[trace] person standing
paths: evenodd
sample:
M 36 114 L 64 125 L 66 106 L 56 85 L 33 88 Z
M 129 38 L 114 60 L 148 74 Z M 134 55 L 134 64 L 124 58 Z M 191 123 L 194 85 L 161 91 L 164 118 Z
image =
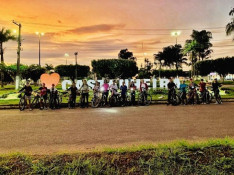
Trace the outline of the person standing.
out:
M 31 106 L 31 102 L 32 88 L 30 85 L 31 84 L 27 81 L 25 86 L 18 92 L 20 92 L 24 91 L 25 95 L 25 101 L 29 110 L 31 111 L 32 110 Z
M 87 81 L 85 80 L 83 80 L 83 84 L 80 89 L 81 93 L 81 97 L 82 99 L 81 104 L 81 108 L 84 108 L 86 106 L 88 108 L 89 103 L 88 105 L 89 90 L 89 86 L 87 85 Z
M 129 85 L 131 92 L 131 105 L 135 105 L 135 93 L 136 87 L 133 81 L 130 83 L 130 87 Z
M 39 87 L 40 95 L 40 107 L 41 111 L 43 108 L 47 110 L 47 97 L 48 99 L 47 92 L 47 87 L 46 87 L 44 82 L 40 88 Z
M 126 100 L 127 86 L 126 87 L 124 80 L 120 88 L 121 92 L 121 97 L 123 101 L 122 107 L 123 106 L 125 106 Z
M 102 94 L 102 100 L 105 96 L 105 100 L 104 98 L 105 101 L 105 104 L 107 104 L 107 101 L 109 93 L 109 84 L 108 84 L 106 79 L 105 78 L 104 83 L 101 88 Z
M 69 96 L 69 102 L 73 102 L 70 104 L 74 105 L 70 107 L 75 107 L 76 105 L 77 90 L 78 90 L 76 86 L 75 82 L 73 82 L 71 87 L 67 89 L 69 90 L 66 90 L 71 92 Z
M 168 85 L 167 83 L 168 91 L 168 104 L 166 105 L 170 105 L 171 103 L 171 99 L 174 89 L 175 91 L 176 86 L 173 80 L 173 78 L 170 78 L 169 81 Z
M 199 84 L 200 89 L 199 87 L 199 89 L 201 94 L 202 104 L 205 104 L 206 100 L 206 95 L 205 97 L 206 89 L 206 84 L 202 78 Z
M 147 97 L 148 85 L 144 82 L 143 78 L 140 83 L 140 92 L 142 96 L 142 100 L 141 103 L 144 104 L 147 99 Z
M 219 91 L 219 87 L 223 86 L 219 83 L 218 82 L 216 78 L 215 78 L 212 84 L 212 87 L 216 101 L 216 104 L 220 104 L 218 103 Z
M 187 105 L 187 100 L 186 91 L 188 86 L 189 85 L 185 84 L 185 79 L 184 81 L 183 79 L 182 84 L 180 84 L 180 88 L 181 96 L 182 104 Z

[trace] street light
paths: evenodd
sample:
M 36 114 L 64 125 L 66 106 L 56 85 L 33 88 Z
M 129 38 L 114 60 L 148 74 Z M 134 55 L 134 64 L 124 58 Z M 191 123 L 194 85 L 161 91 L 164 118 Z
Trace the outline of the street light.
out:
M 44 33 L 36 32 L 36 35 L 38 35 L 39 41 L 39 66 L 41 66 L 41 62 L 40 49 L 40 42 L 41 36 L 44 36 Z
M 182 33 L 179 31 L 174 31 L 176 32 L 173 32 L 172 31 L 171 36 L 176 37 L 176 46 L 177 44 L 177 37 Z
M 69 56 L 68 52 L 67 54 L 66 52 L 64 55 L 66 59 L 66 66 L 67 64 L 67 59 Z
M 75 75 L 75 79 L 77 79 L 77 60 L 78 52 L 76 52 L 74 53 L 75 57 L 75 62 L 76 66 Z
M 12 22 L 19 27 L 18 37 L 17 41 L 18 41 L 17 58 L 17 67 L 16 80 L 15 89 L 17 90 L 19 89 L 19 85 L 20 79 L 19 74 L 20 62 L 20 58 L 21 44 L 21 27 L 22 27 L 21 23 L 17 23 L 17 22 L 13 20 Z

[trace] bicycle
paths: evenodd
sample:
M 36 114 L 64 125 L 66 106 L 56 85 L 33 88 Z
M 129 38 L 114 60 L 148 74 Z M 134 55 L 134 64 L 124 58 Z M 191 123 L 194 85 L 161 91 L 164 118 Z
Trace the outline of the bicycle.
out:
M 174 86 L 171 90 L 171 95 L 169 100 L 169 104 L 170 103 L 175 106 L 179 104 L 180 104 L 180 98 L 177 94 L 176 92 L 176 88 Z
M 147 105 L 147 106 L 151 104 L 152 98 L 152 96 L 148 93 L 146 93 L 148 92 L 144 90 L 138 94 L 138 105 Z
M 24 110 L 27 104 L 27 100 L 25 99 L 25 95 L 26 96 L 24 92 L 21 92 L 18 97 L 20 98 L 19 105 L 19 110 L 22 111 Z M 22 94 L 23 94 L 23 95 L 22 96 Z
M 101 92 L 98 92 L 94 93 L 94 96 L 91 101 L 91 105 L 93 108 L 97 108 L 98 107 L 102 104 L 103 104 L 103 96 L 101 97 L 99 96 L 103 95 L 99 93 Z
M 61 97 L 61 95 L 57 92 L 51 93 L 50 91 L 50 96 L 49 105 L 51 109 L 53 109 L 57 108 L 58 109 L 60 105 Z
M 31 104 L 32 109 L 36 109 L 34 108 L 38 107 L 40 108 L 40 98 L 41 98 L 38 92 L 34 91 L 32 93 L 33 97 L 34 96 L 33 100 Z
M 194 103 L 199 104 L 200 104 L 200 101 L 199 96 L 200 92 L 195 88 L 193 89 L 191 89 L 188 94 L 188 104 L 196 104 Z

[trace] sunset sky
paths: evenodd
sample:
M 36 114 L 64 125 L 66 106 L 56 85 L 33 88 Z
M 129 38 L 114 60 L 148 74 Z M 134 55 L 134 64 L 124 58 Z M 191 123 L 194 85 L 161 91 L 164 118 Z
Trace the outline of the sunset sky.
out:
M 43 66 L 46 63 L 56 65 L 61 64 L 65 64 L 65 53 L 69 53 L 68 64 L 74 64 L 74 52 L 79 51 L 78 62 L 80 64 L 90 65 L 91 60 L 96 59 L 100 59 L 117 58 L 120 49 L 128 48 L 138 59 L 139 66 L 145 57 L 153 61 L 153 54 L 161 51 L 163 47 L 175 44 L 175 37 L 171 37 L 171 32 L 179 30 L 181 34 L 178 38 L 178 44 L 184 45 L 186 39 L 189 39 L 193 29 L 200 30 L 205 29 L 211 31 L 213 34 L 212 42 L 214 46 L 212 56 L 213 59 L 226 56 L 234 56 L 234 43 L 232 40 L 233 36 L 226 36 L 225 31 L 225 25 L 229 22 L 231 18 L 228 14 L 234 4 L 234 0 L 46 0 L 0 0 L 0 28 L 3 27 L 14 30 L 18 29 L 12 22 L 13 19 L 22 24 L 22 34 L 23 40 L 22 44 L 23 50 L 21 53 L 21 63 L 26 64 L 38 64 L 38 37 L 35 32 L 43 32 L 46 34 L 41 39 L 41 61 Z M 5 63 L 16 63 L 16 56 L 17 42 L 12 41 L 4 44 L 5 49 Z

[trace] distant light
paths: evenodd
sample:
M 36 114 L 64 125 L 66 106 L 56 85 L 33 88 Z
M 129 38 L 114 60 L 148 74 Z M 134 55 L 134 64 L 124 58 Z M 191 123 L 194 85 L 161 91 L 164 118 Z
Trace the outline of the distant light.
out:
M 16 34 L 18 32 L 16 30 L 12 30 L 14 31 L 12 32 Z
M 44 36 L 44 33 L 41 33 L 42 36 Z
M 148 53 L 144 53 L 144 56 L 148 55 L 146 54 Z
M 171 33 L 171 36 L 179 36 L 181 33 L 181 31 L 175 31 Z
M 39 36 L 39 32 L 35 32 L 37 36 L 38 34 Z
M 69 57 L 69 54 L 67 53 L 64 54 L 65 57 Z

